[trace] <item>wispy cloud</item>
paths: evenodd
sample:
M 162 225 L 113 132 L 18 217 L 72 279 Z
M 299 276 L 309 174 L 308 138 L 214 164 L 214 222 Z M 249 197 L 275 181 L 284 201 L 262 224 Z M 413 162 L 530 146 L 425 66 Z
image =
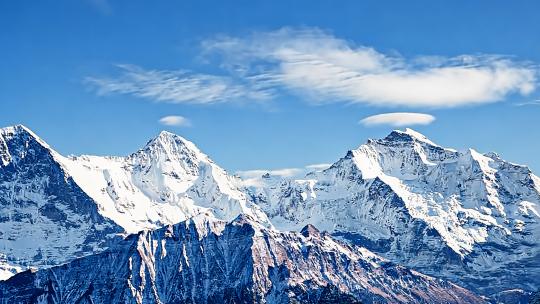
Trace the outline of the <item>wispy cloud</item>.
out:
M 529 105 L 536 106 L 540 106 L 540 99 L 536 99 L 536 100 L 529 101 L 517 103 L 513 104 L 516 106 L 531 106 Z
M 420 113 L 408 113 L 398 112 L 396 113 L 387 113 L 370 116 L 362 119 L 359 123 L 366 126 L 388 125 L 397 127 L 417 125 L 427 125 L 433 122 L 436 118 L 432 115 Z
M 85 82 L 100 94 L 128 94 L 160 102 L 202 104 L 211 104 L 235 101 L 258 102 L 278 97 L 283 93 L 295 94 L 311 104 L 338 102 L 365 104 L 387 107 L 440 108 L 480 104 L 500 101 L 513 94 L 525 96 L 536 90 L 538 67 L 529 63 L 498 55 L 464 55 L 455 57 L 425 56 L 410 58 L 384 53 L 372 48 L 339 38 L 317 28 L 284 28 L 276 31 L 258 32 L 239 37 L 221 36 L 205 40 L 201 44 L 201 56 L 204 62 L 214 64 L 216 74 L 206 74 L 183 70 L 152 70 L 133 65 L 118 65 L 119 75 L 112 77 L 87 77 Z
M 161 118 L 159 121 L 160 124 L 168 126 L 182 126 L 187 127 L 191 126 L 191 121 L 186 118 L 182 116 L 176 115 L 169 115 L 171 116 L 166 116 Z
M 128 94 L 153 100 L 158 102 L 204 104 L 208 104 L 232 101 L 238 101 L 242 99 L 251 100 L 262 100 L 270 98 L 270 93 L 266 90 L 247 78 L 242 83 L 234 81 L 231 77 L 199 74 L 184 70 L 169 71 L 153 70 L 147 70 L 135 65 L 122 64 L 117 66 L 120 72 L 119 77 L 87 77 L 84 81 L 101 95 L 114 94 Z
M 381 106 L 436 107 L 450 107 L 499 101 L 514 93 L 526 95 L 536 89 L 537 69 L 528 63 L 518 62 L 506 57 L 495 55 L 466 55 L 449 58 L 439 56 L 419 57 L 409 59 L 394 55 L 384 54 L 374 49 L 337 38 L 326 32 L 316 29 L 297 29 L 285 28 L 274 32 L 258 32 L 246 37 L 220 37 L 203 42 L 205 53 L 221 55 L 222 65 L 234 71 L 240 71 L 246 75 L 256 75 L 268 82 L 282 86 L 307 96 L 309 100 L 320 102 L 329 102 L 340 101 L 352 103 L 363 103 Z

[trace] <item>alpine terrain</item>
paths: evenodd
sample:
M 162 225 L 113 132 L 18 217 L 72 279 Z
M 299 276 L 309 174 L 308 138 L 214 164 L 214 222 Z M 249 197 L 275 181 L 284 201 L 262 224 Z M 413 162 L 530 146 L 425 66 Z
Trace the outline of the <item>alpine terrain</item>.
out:
M 215 164 L 192 143 L 174 134 L 162 132 L 142 149 L 126 157 L 103 157 L 93 156 L 65 157 L 56 152 L 25 126 L 18 126 L 0 129 L 0 203 L 2 207 L 0 218 L 0 268 L 3 279 L 28 267 L 38 267 L 58 264 L 76 257 L 104 249 L 115 234 L 137 232 L 145 228 L 155 228 L 179 222 L 203 212 L 224 220 L 231 220 L 240 214 L 248 214 L 267 226 L 271 225 L 266 216 L 257 206 L 249 201 L 247 195 L 237 187 L 238 181 Z
M 306 179 L 295 180 L 281 179 L 266 175 L 262 178 L 263 186 L 251 188 L 253 198 L 267 213 L 276 227 L 283 230 L 297 230 L 307 224 L 311 224 L 334 235 L 363 246 L 392 261 L 404 264 L 426 273 L 452 280 L 483 294 L 490 295 L 509 289 L 520 289 L 531 292 L 538 290 L 540 282 L 540 179 L 525 166 L 507 162 L 494 153 L 482 154 L 472 149 L 462 151 L 441 147 L 415 131 L 408 129 L 404 131 L 394 131 L 383 139 L 369 140 L 357 149 L 349 151 L 345 156 L 324 170 L 307 174 Z
M 307 226 L 301 233 L 281 232 L 267 229 L 246 215 L 241 215 L 231 222 L 212 220 L 205 216 L 197 216 L 184 222 L 152 231 L 146 231 L 126 238 L 123 242 L 103 253 L 79 259 L 67 264 L 34 272 L 29 270 L 13 277 L 0 285 L 0 303 L 50 303 L 386 303 L 485 303 L 483 299 L 460 287 L 448 282 L 426 276 L 386 261 L 364 249 L 333 240 L 329 235 L 321 233 L 311 226 Z
M 188 140 L 168 132 L 162 132 L 139 150 L 127 156 L 61 156 L 25 126 L 0 128 L 0 275 L 0 303 L 336 303 L 482 303 L 488 300 L 514 304 L 527 298 L 540 287 L 540 181 L 527 167 L 507 162 L 494 153 L 482 154 L 471 149 L 462 151 L 441 147 L 414 130 L 394 131 L 382 139 L 369 140 L 324 170 L 312 172 L 302 179 L 286 179 L 265 174 L 257 184 L 246 188 L 242 180 L 226 172 Z

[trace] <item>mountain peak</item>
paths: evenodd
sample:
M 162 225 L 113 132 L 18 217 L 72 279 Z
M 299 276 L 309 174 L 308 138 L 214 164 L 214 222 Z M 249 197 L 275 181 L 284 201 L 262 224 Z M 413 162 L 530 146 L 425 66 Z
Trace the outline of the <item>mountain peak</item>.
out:
M 188 140 L 181 136 L 168 131 L 162 130 L 157 136 L 150 141 L 150 142 L 159 141 L 176 141 L 184 143 L 188 142 L 191 143 Z
M 0 129 L 0 136 L 7 136 L 11 138 L 12 137 L 24 135 L 29 136 L 34 138 L 42 143 L 44 143 L 36 134 L 27 127 L 21 124 L 5 127 Z
M 0 163 L 5 166 L 13 160 L 13 157 L 19 158 L 19 156 L 26 155 L 26 151 L 29 143 L 33 143 L 48 151 L 53 154 L 55 153 L 45 141 L 44 141 L 32 131 L 24 125 L 18 124 L 17 125 L 5 127 L 0 129 Z
M 150 149 L 151 150 L 159 150 L 164 151 L 168 154 L 174 154 L 183 151 L 187 152 L 188 150 L 190 154 L 194 154 L 198 157 L 204 155 L 200 150 L 195 144 L 181 136 L 167 131 L 161 131 L 158 135 L 149 141 L 143 149 L 144 150 Z
M 426 137 L 425 135 L 421 134 L 421 133 L 407 127 L 404 131 L 400 130 L 393 130 L 389 135 L 384 138 L 384 140 L 389 141 L 409 141 L 413 140 L 425 143 L 434 146 L 439 146 L 433 142 Z
M 164 130 L 160 131 L 160 132 L 157 137 L 178 137 L 182 138 L 182 137 L 174 133 Z

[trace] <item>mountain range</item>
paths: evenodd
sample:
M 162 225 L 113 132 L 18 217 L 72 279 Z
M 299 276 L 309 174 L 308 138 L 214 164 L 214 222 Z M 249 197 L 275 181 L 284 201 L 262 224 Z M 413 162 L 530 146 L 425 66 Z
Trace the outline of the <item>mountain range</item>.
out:
M 0 129 L 0 271 L 4 279 L 23 271 L 0 284 L 0 299 L 8 303 L 14 297 L 36 302 L 54 299 L 53 303 L 98 303 L 135 301 L 141 303 L 210 302 L 333 302 L 480 303 L 488 299 L 513 299 L 516 304 L 540 287 L 540 179 L 526 167 L 505 161 L 494 153 L 482 154 L 471 149 L 460 151 L 439 146 L 413 130 L 393 131 L 386 138 L 369 140 L 324 170 L 308 173 L 303 179 L 289 179 L 264 174 L 259 184 L 248 187 L 241 180 L 222 169 L 192 143 L 177 135 L 163 131 L 138 151 L 126 157 L 62 156 L 27 128 L 21 125 Z M 116 284 L 111 292 L 107 284 Z
M 450 279 L 483 294 L 492 294 L 508 289 L 536 290 L 540 285 L 540 179 L 526 167 L 505 161 L 494 153 L 482 154 L 472 149 L 462 151 L 441 147 L 415 131 L 408 129 L 404 131 L 394 131 L 383 139 L 369 140 L 357 149 L 349 151 L 345 156 L 323 171 L 310 173 L 302 180 L 287 180 L 267 178 L 263 186 L 250 190 L 254 199 L 266 212 L 278 229 L 296 230 L 309 223 L 333 234 L 370 249 L 389 259 L 430 274 Z

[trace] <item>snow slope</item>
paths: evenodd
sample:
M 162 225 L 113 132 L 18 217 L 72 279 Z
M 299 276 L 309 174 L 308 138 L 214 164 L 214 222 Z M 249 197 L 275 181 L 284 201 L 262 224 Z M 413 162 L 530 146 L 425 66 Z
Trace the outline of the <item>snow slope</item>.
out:
M 308 174 L 304 180 L 294 180 L 267 178 L 265 186 L 251 189 L 253 198 L 268 214 L 276 228 L 284 230 L 297 230 L 307 224 L 312 224 L 321 229 L 363 245 L 393 261 L 462 283 L 469 287 L 490 294 L 509 287 L 536 290 L 540 285 L 540 179 L 526 167 L 504 161 L 494 153 L 484 155 L 473 150 L 458 151 L 437 145 L 418 132 L 409 129 L 393 132 L 383 139 L 371 140 L 352 151 L 325 170 Z
M 270 224 L 266 216 L 257 205 L 251 203 L 248 196 L 238 187 L 239 183 L 235 177 L 230 176 L 192 143 L 177 135 L 163 131 L 155 138 L 148 142 L 144 148 L 126 157 L 113 157 L 85 156 L 63 158 L 61 163 L 82 189 L 95 200 L 102 215 L 113 220 L 131 234 L 146 228 L 155 228 L 180 222 L 198 214 L 209 212 L 219 219 L 231 220 L 241 213 L 250 215 L 269 226 Z
M 29 129 L 21 125 L 0 129 L 0 234 L 0 279 L 4 279 L 17 272 L 29 267 L 43 267 L 60 264 L 76 257 L 103 250 L 114 235 L 126 232 L 131 233 L 180 222 L 198 214 L 204 213 L 222 220 L 231 220 L 240 214 L 248 214 L 266 226 L 272 227 L 266 216 L 237 185 L 238 180 L 230 176 L 190 142 L 174 134 L 162 132 L 142 149 L 126 157 L 102 157 L 94 156 L 64 157 L 55 151 Z

